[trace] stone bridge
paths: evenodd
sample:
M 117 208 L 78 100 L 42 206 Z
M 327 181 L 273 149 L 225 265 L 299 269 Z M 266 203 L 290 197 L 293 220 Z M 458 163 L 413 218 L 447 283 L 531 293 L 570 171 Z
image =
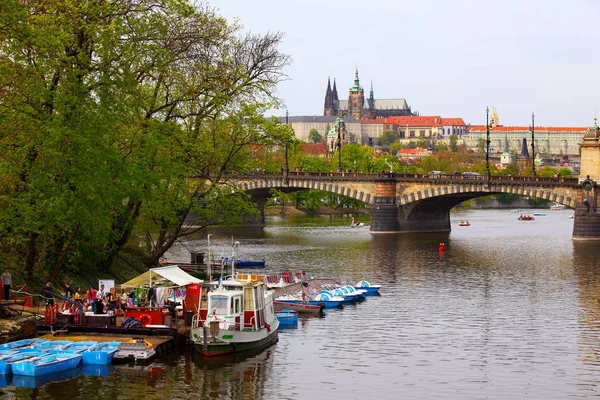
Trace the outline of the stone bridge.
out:
M 487 177 L 479 175 L 471 176 L 457 175 L 400 174 L 330 173 L 318 173 L 303 172 L 285 174 L 254 174 L 239 176 L 231 181 L 237 188 L 249 192 L 255 199 L 262 211 L 271 187 L 286 193 L 309 189 L 315 189 L 340 194 L 359 200 L 370 206 L 372 210 L 372 223 L 370 228 L 372 233 L 406 232 L 450 232 L 450 210 L 461 202 L 478 197 L 502 193 L 509 193 L 556 202 L 576 210 L 575 227 L 578 221 L 584 224 L 580 232 L 574 232 L 574 237 L 589 238 L 596 234 L 595 228 L 590 231 L 589 221 L 584 221 L 590 212 L 596 210 L 596 184 L 592 180 L 592 188 L 586 191 L 578 178 L 558 178 L 493 176 Z M 597 233 L 600 239 L 600 228 Z

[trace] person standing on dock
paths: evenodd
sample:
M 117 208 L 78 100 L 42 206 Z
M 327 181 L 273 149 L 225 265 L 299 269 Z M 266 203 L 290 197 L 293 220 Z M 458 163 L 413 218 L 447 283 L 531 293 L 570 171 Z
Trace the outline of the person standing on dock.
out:
M 73 289 L 71 288 L 69 283 L 65 283 L 65 299 L 69 301 L 72 301 L 73 299 Z
M 46 301 L 46 305 L 49 306 L 47 305 L 53 306 L 54 304 L 54 294 L 52 290 L 51 283 L 50 281 L 47 281 L 46 286 L 44 290 L 44 297 Z
M 4 298 L 7 302 L 8 301 L 10 300 L 10 290 L 12 283 L 12 279 L 11 275 L 8 270 L 7 268 L 3 274 L 2 273 L 2 278 L 4 293 Z

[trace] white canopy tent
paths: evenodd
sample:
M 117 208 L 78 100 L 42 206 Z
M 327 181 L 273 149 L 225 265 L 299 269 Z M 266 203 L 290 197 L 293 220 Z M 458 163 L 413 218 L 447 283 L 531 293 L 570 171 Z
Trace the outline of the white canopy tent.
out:
M 157 287 L 171 288 L 185 286 L 194 283 L 202 283 L 203 281 L 187 273 L 174 264 L 173 266 L 169 266 L 153 268 L 142 274 L 121 285 L 127 287 L 142 287 L 146 288 Z

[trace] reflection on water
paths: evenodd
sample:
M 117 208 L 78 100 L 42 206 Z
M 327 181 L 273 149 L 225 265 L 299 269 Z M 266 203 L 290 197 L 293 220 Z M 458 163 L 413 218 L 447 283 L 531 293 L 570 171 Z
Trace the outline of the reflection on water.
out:
M 534 221 L 518 221 L 516 214 L 495 210 L 461 212 L 451 216 L 452 232 L 445 234 L 370 235 L 368 227 L 351 228 L 347 217 L 298 219 L 293 224 L 279 219 L 269 219 L 267 228 L 214 230 L 211 245 L 213 252 L 230 256 L 232 236 L 241 243 L 237 254 L 244 258 L 266 257 L 268 273 L 304 269 L 314 276 L 341 276 L 383 284 L 382 295 L 339 310 L 329 310 L 324 318 L 300 318 L 297 329 L 281 330 L 277 344 L 257 354 L 225 359 L 205 360 L 184 351 L 163 357 L 150 366 L 118 366 L 111 371 L 79 375 L 66 382 L 46 384 L 29 393 L 30 398 L 76 398 L 83 393 L 95 393 L 97 397 L 116 399 L 144 398 L 263 399 L 380 398 L 508 399 L 587 398 L 600 396 L 600 302 L 600 245 L 592 242 L 573 242 L 571 211 L 552 211 Z M 179 245 L 167 258 L 188 260 L 190 251 L 206 250 L 205 236 Z M 469 219 L 471 227 L 457 227 L 460 219 Z M 439 242 L 446 243 L 443 255 L 438 250 Z M 17 389 L 9 383 L 5 389 L 14 394 Z

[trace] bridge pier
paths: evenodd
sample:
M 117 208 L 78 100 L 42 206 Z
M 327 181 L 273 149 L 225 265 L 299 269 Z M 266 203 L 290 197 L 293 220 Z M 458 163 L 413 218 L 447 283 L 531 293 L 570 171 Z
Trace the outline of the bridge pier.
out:
M 579 190 L 577 197 L 577 205 L 575 209 L 573 232 L 572 236 L 574 240 L 600 240 L 600 212 L 598 212 L 597 186 L 595 182 L 590 180 L 588 175 L 588 179 L 582 182 L 583 190 Z
M 398 220 L 398 208 L 396 198 L 396 185 L 394 180 L 382 182 L 376 182 L 376 194 L 372 206 L 372 219 L 370 231 L 372 233 L 394 233 L 400 231 L 400 226 Z

